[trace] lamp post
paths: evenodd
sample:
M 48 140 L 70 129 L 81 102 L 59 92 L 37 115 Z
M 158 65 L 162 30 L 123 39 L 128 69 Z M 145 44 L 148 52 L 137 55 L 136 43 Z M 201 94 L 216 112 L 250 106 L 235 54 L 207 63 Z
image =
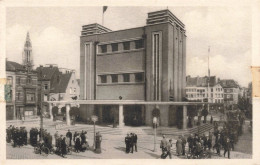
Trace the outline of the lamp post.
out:
M 95 115 L 93 115 L 92 114 L 91 119 L 94 123 L 94 137 L 93 144 L 93 148 L 94 150 L 96 146 L 95 145 L 95 122 L 98 121 L 98 117 Z
M 153 121 L 154 135 L 154 148 L 153 152 L 156 152 L 156 142 L 157 130 L 157 126 L 158 122 L 157 117 L 153 117 Z

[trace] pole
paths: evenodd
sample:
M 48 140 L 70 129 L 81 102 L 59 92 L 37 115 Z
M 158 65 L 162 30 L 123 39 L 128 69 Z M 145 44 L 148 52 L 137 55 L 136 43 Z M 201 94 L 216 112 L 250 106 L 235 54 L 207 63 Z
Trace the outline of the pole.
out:
M 157 135 L 156 125 L 155 123 L 154 134 L 154 152 L 156 152 L 156 135 L 157 137 L 156 133 Z
M 93 145 L 93 149 L 95 149 L 96 148 L 95 143 L 96 139 L 95 141 L 95 121 L 94 123 L 94 138 L 93 143 L 94 141 Z

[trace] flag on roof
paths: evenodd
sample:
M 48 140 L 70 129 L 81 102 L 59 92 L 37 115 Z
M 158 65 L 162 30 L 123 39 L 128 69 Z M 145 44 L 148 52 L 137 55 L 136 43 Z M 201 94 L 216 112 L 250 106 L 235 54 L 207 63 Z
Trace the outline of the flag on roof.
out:
M 107 11 L 108 6 L 103 6 L 103 13 L 105 13 L 106 9 Z

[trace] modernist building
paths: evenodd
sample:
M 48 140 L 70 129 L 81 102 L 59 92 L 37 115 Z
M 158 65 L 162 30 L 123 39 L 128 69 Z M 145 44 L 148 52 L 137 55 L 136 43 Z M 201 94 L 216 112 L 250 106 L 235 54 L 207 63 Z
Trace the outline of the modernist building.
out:
M 186 97 L 188 100 L 195 101 L 203 102 L 216 103 L 224 103 L 224 91 L 222 87 L 218 81 L 215 76 L 211 76 L 209 79 L 208 76 L 202 77 L 193 77 L 187 76 L 186 81 Z M 209 80 L 209 89 L 208 86 L 208 78 Z
M 37 74 L 35 70 L 33 70 L 32 49 L 29 33 L 27 33 L 26 41 L 24 46 L 23 57 L 23 61 L 22 65 L 18 63 L 10 61 L 6 61 L 6 70 L 7 86 L 9 86 L 8 91 L 5 92 L 8 92 L 10 97 L 7 101 L 6 110 L 6 118 L 7 120 L 14 119 L 22 119 L 22 117 L 26 117 L 30 116 L 37 115 Z
M 80 96 L 80 100 L 119 100 L 156 101 L 160 102 L 169 101 L 171 97 L 176 103 L 182 101 L 185 96 L 186 76 L 186 43 L 185 26 L 181 21 L 168 10 L 164 10 L 148 13 L 147 22 L 145 26 L 136 28 L 113 31 L 98 24 L 83 25 L 80 40 L 80 87 L 81 91 Z M 124 121 L 126 125 L 137 124 L 142 124 L 151 125 L 153 116 L 158 115 L 160 124 L 165 126 L 172 125 L 176 125 L 178 107 L 174 106 L 164 105 L 159 107 L 159 112 L 155 112 L 156 110 L 154 106 L 146 105 L 123 105 L 123 113 L 118 113 L 118 106 L 108 105 L 81 105 L 80 109 L 83 118 L 88 119 L 91 115 L 95 114 L 99 116 L 99 121 L 109 123 L 118 120 L 118 115 L 124 115 Z

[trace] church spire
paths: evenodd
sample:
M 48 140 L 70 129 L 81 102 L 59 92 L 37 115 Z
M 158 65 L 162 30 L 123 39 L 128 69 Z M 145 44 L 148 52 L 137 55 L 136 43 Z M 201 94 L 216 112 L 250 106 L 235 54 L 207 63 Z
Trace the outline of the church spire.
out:
M 32 46 L 30 38 L 29 32 L 27 32 L 26 40 L 24 45 L 23 58 L 23 64 L 27 69 L 31 70 L 33 65 L 32 52 Z

